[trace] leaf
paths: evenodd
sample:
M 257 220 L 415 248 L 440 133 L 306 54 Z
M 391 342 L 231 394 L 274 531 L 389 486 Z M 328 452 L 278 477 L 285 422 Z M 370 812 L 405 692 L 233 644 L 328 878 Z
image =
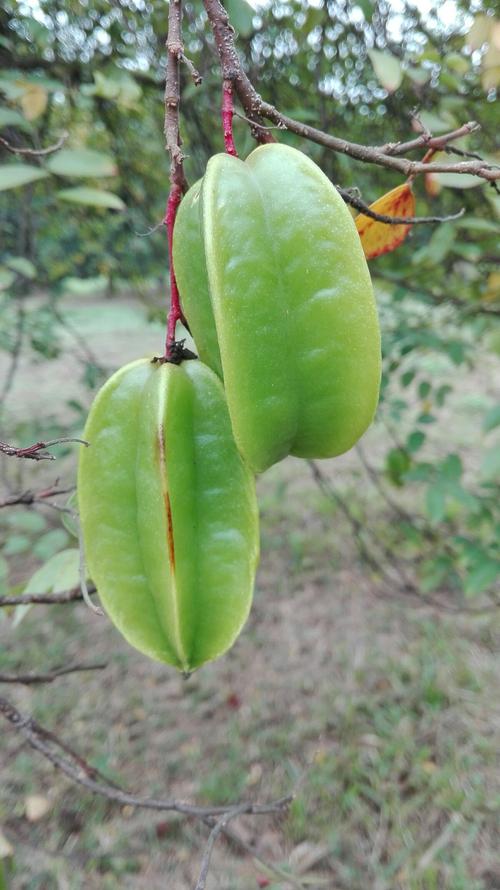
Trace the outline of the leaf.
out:
M 51 157 L 46 164 L 51 173 L 62 176 L 81 177 L 104 177 L 116 175 L 117 169 L 112 157 L 100 152 L 88 149 L 64 149 Z
M 10 270 L 4 267 L 0 267 L 0 292 L 8 289 L 12 284 L 15 280 L 15 274 Z
M 354 219 L 366 258 L 371 259 L 394 250 L 405 240 L 411 225 L 382 223 L 361 214 Z M 415 212 L 415 199 L 411 186 L 407 183 L 403 183 L 382 196 L 370 205 L 370 209 L 379 214 L 395 217 L 412 217 Z
M 24 114 L 28 121 L 34 120 L 43 114 L 47 106 L 48 100 L 48 94 L 46 90 L 38 84 L 29 83 L 24 87 L 23 93 L 20 99 L 20 103 Z
M 31 129 L 30 126 L 24 117 L 17 111 L 12 109 L 0 107 L 0 129 L 9 126 L 15 126 L 25 130 Z
M 483 420 L 482 428 L 484 432 L 488 432 L 494 429 L 500 425 L 500 403 L 490 409 L 486 414 Z
M 471 570 L 465 581 L 464 588 L 465 595 L 476 595 L 487 589 L 496 579 L 500 572 L 500 563 L 491 559 L 486 559 Z
M 19 163 L 12 163 L 14 164 L 0 165 L 0 191 L 27 185 L 27 184 L 47 177 L 49 173 L 41 168 L 31 165 Z
M 431 485 L 428 489 L 426 495 L 426 507 L 429 517 L 433 523 L 437 523 L 441 522 L 445 515 L 446 510 L 445 497 L 443 489 L 435 485 Z
M 500 478 L 500 448 L 495 447 L 490 449 L 489 449 L 484 453 L 481 465 L 481 475 L 484 480 L 492 480 L 496 478 Z
M 403 77 L 403 72 L 399 61 L 391 54 L 373 49 L 368 51 L 368 55 L 372 63 L 377 78 L 384 88 L 390 93 L 394 92 L 401 84 Z
M 231 24 L 240 35 L 244 37 L 248 37 L 254 32 L 253 23 L 254 9 L 244 0 L 226 0 L 225 5 Z
M 79 582 L 80 551 L 76 548 L 70 548 L 61 551 L 53 556 L 31 576 L 23 592 L 27 594 L 36 593 L 50 593 L 75 587 Z M 32 603 L 16 607 L 13 625 L 17 627 L 28 611 L 32 608 Z
M 488 277 L 486 283 L 486 289 L 482 295 L 482 300 L 489 302 L 496 302 L 500 300 L 500 272 L 491 272 Z
M 10 269 L 27 279 L 33 279 L 36 274 L 36 268 L 32 262 L 24 257 L 11 257 L 5 260 L 5 265 Z
M 47 532 L 39 538 L 33 548 L 34 555 L 41 559 L 47 559 L 59 552 L 68 542 L 67 532 L 60 528 L 56 528 Z
M 102 275 L 89 278 L 79 278 L 71 276 L 63 279 L 60 284 L 62 292 L 66 292 L 83 297 L 88 296 L 104 290 L 107 286 L 109 282 L 109 277 Z
M 68 189 L 59 191 L 56 193 L 59 198 L 64 201 L 102 208 L 118 210 L 125 210 L 125 205 L 120 197 L 110 192 L 92 188 L 82 187 Z
M 386 456 L 386 471 L 388 476 L 392 483 L 398 487 L 402 487 L 404 480 L 404 474 L 410 469 L 411 463 L 411 459 L 406 451 L 401 448 L 392 448 Z

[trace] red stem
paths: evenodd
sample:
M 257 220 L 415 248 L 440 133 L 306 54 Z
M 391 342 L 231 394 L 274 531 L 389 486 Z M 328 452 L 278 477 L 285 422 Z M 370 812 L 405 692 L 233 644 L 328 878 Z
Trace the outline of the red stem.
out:
M 182 190 L 180 185 L 174 183 L 171 188 L 168 199 L 167 204 L 166 214 L 164 222 L 167 228 L 169 266 L 170 274 L 170 306 L 167 323 L 167 331 L 165 355 L 166 360 L 172 358 L 172 352 L 175 342 L 176 326 L 178 321 L 183 319 L 173 262 L 173 233 L 175 220 L 178 208 L 182 198 Z
M 223 83 L 222 110 L 222 120 L 225 150 L 227 153 L 236 157 L 238 156 L 233 137 L 233 126 L 232 126 L 234 110 L 233 101 L 233 92 L 232 85 L 230 80 L 225 79 Z

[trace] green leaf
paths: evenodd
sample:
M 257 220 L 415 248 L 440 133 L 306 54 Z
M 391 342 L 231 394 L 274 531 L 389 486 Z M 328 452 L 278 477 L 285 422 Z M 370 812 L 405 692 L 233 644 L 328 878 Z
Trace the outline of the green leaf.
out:
M 433 484 L 428 489 L 426 495 L 426 510 L 432 522 L 437 524 L 442 521 L 445 515 L 446 509 L 445 495 L 443 489 Z
M 10 270 L 4 267 L 0 266 L 0 291 L 6 290 L 12 285 L 15 280 L 15 274 Z
M 31 548 L 31 540 L 25 535 L 20 534 L 18 535 L 12 535 L 8 537 L 3 549 L 3 554 L 6 556 L 14 556 L 25 552 Z
M 25 532 L 36 534 L 44 531 L 47 523 L 45 517 L 39 513 L 31 511 L 13 513 L 8 518 L 9 527 Z
M 100 152 L 88 149 L 65 149 L 55 154 L 48 160 L 47 165 L 49 171 L 60 176 L 81 177 L 105 177 L 117 175 L 117 168 L 112 157 Z
M 409 470 L 411 463 L 411 459 L 407 452 L 401 448 L 394 448 L 386 455 L 386 471 L 389 478 L 393 483 L 395 485 L 399 487 L 403 485 L 403 478 L 405 473 Z
M 449 454 L 442 463 L 439 469 L 440 477 L 446 480 L 455 482 L 460 479 L 463 471 L 462 463 L 460 457 L 456 454 Z
M 487 450 L 484 454 L 481 464 L 481 475 L 484 480 L 491 480 L 500 477 L 500 448 L 494 446 L 494 448 Z
M 373 49 L 368 51 L 368 55 L 372 63 L 377 78 L 384 88 L 390 93 L 394 92 L 401 84 L 403 77 L 403 72 L 400 63 L 394 56 L 389 53 Z
M 494 583 L 498 575 L 500 575 L 500 562 L 492 560 L 486 558 L 484 561 L 474 567 L 467 576 L 464 586 L 464 593 L 469 596 L 476 595 L 486 590 L 490 585 Z
M 56 194 L 60 199 L 68 202 L 81 204 L 100 208 L 104 208 L 116 210 L 125 210 L 125 205 L 120 197 L 110 192 L 92 188 L 82 187 L 78 187 L 59 191 Z
M 59 528 L 50 530 L 39 538 L 33 548 L 33 552 L 39 559 L 47 559 L 59 552 L 68 542 L 68 536 L 65 530 Z
M 79 581 L 80 551 L 76 547 L 58 552 L 54 555 L 32 575 L 23 592 L 27 594 L 38 593 L 50 593 L 73 588 L 78 585 Z M 32 603 L 16 607 L 13 625 L 16 627 L 32 607 Z
M 483 420 L 482 427 L 484 432 L 488 432 L 499 426 L 500 426 L 500 403 L 490 409 L 486 414 Z
M 248 37 L 254 32 L 253 23 L 254 9 L 244 0 L 225 0 L 225 5 L 231 24 L 240 35 L 244 37 Z
M 47 171 L 32 165 L 17 163 L 12 164 L 0 165 L 0 191 L 14 188 L 26 185 L 30 183 L 48 177 Z
M 24 593 L 47 593 L 74 588 L 79 583 L 79 570 L 80 554 L 78 548 L 71 548 L 60 551 L 54 555 L 32 575 L 25 588 Z
M 28 279 L 33 279 L 36 274 L 36 269 L 33 263 L 29 260 L 23 257 L 10 257 L 4 261 L 8 268 Z
M 0 129 L 9 126 L 14 126 L 24 130 L 30 131 L 31 127 L 28 121 L 23 116 L 21 113 L 13 109 L 0 107 Z
M 406 442 L 406 448 L 409 452 L 414 453 L 418 451 L 422 446 L 425 441 L 426 437 L 425 433 L 418 430 L 416 430 L 408 435 Z

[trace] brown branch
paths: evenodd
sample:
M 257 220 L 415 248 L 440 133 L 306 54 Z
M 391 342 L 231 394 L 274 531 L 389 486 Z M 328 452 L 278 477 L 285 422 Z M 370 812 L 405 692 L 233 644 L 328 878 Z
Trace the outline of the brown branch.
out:
M 39 442 L 24 448 L 15 447 L 6 443 L 0 442 L 0 452 L 10 456 L 15 456 L 19 458 L 38 460 L 56 460 L 55 456 L 47 452 L 42 450 L 58 444 L 67 443 L 78 443 L 88 447 L 89 443 L 86 441 L 76 437 L 62 437 L 44 442 Z
M 51 593 L 41 593 L 23 594 L 12 596 L 6 596 L 0 597 L 0 608 L 13 606 L 34 604 L 57 605 L 82 600 L 83 596 L 80 586 L 68 590 Z M 88 594 L 94 594 L 97 592 L 95 586 L 91 585 L 88 589 Z
M 0 502 L 0 509 L 3 508 L 18 505 L 30 506 L 34 504 L 48 504 L 50 506 L 55 506 L 47 502 L 47 498 L 62 495 L 69 494 L 75 490 L 74 486 L 59 489 L 56 482 L 52 487 L 38 492 L 33 492 L 29 490 L 11 495 Z
M 321 145 L 336 152 L 344 154 L 358 160 L 398 171 L 407 177 L 429 172 L 450 172 L 476 175 L 487 181 L 494 181 L 500 178 L 500 166 L 480 161 L 475 162 L 469 161 L 449 165 L 441 163 L 428 164 L 395 156 L 398 151 L 398 145 L 392 145 L 386 150 L 371 146 L 365 146 L 336 137 L 282 114 L 271 104 L 263 100 L 243 70 L 242 66 L 234 45 L 234 30 L 231 26 L 227 13 L 219 0 L 203 0 L 205 9 L 213 31 L 216 47 L 219 57 L 223 79 L 230 80 L 247 116 L 259 125 L 263 118 L 304 138 Z M 452 133 L 438 137 L 441 145 L 452 139 L 458 138 L 457 133 L 463 134 L 463 126 Z M 435 137 L 423 133 L 417 140 L 419 146 L 426 144 L 425 140 L 431 140 Z M 410 145 L 414 144 L 416 140 L 412 140 Z
M 64 667 L 58 668 L 46 673 L 38 673 L 30 672 L 26 674 L 10 674 L 0 673 L 0 683 L 13 683 L 27 685 L 50 683 L 62 676 L 72 673 L 105 669 L 108 663 L 95 663 L 93 664 L 77 664 Z
M 406 142 L 389 143 L 378 147 L 378 150 L 384 154 L 394 156 L 401 155 L 420 148 L 433 149 L 437 151 L 442 150 L 447 146 L 449 142 L 456 140 L 477 131 L 481 129 L 479 123 L 475 121 L 470 121 L 458 128 L 446 134 L 438 136 L 433 136 L 427 131 L 423 132 L 417 137 Z M 478 160 L 484 160 L 478 156 L 476 156 Z
M 166 141 L 166 147 L 171 159 L 170 175 L 172 187 L 176 186 L 183 193 L 187 187 L 183 169 L 184 156 L 181 150 L 181 141 L 179 129 L 180 85 L 180 62 L 184 55 L 181 32 L 182 16 L 182 5 L 181 0 L 172 0 L 169 5 L 168 34 L 166 43 L 167 53 L 166 75 L 164 101 L 165 107 L 164 132 Z
M 252 845 L 239 836 L 232 828 L 226 825 L 223 829 L 223 833 L 226 839 L 262 865 L 268 871 L 274 874 L 278 881 L 285 884 L 293 887 L 297 890 L 303 890 L 304 886 L 303 882 L 279 867 L 265 860 Z M 209 827 L 214 827 L 214 819 L 209 817 L 202 821 Z
M 122 806 L 126 805 L 157 811 L 172 811 L 184 815 L 202 819 L 212 816 L 218 817 L 227 814 L 245 814 L 260 815 L 285 812 L 292 798 L 289 796 L 267 803 L 242 802 L 223 806 L 201 806 L 174 799 L 158 799 L 135 795 L 117 786 L 111 784 L 102 774 L 98 773 L 77 753 L 51 732 L 46 730 L 30 716 L 23 716 L 10 701 L 0 696 L 0 714 L 19 732 L 32 748 L 39 752 L 70 779 L 88 790 Z M 64 751 L 67 756 L 63 756 L 60 751 Z
M 210 864 L 211 857 L 215 843 L 218 838 L 225 830 L 230 821 L 245 812 L 245 807 L 243 806 L 234 808 L 232 812 L 226 813 L 217 819 L 215 823 L 211 829 L 202 860 L 199 876 L 194 890 L 205 890 L 206 886 L 206 881 Z
M 0 136 L 0 144 L 8 151 L 14 154 L 32 157 L 41 157 L 49 155 L 59 150 L 67 139 L 69 134 L 65 131 L 55 144 L 44 149 L 34 149 L 27 147 L 16 147 L 11 145 L 4 137 Z
M 179 58 L 182 62 L 187 68 L 196 87 L 202 84 L 203 79 L 191 60 L 181 51 L 179 54 Z
M 419 217 L 400 217 L 381 214 L 374 211 L 359 198 L 336 185 L 337 190 L 345 202 L 357 209 L 363 215 L 380 222 L 392 225 L 409 224 L 414 225 L 418 224 L 441 223 L 458 219 L 464 215 L 465 209 L 463 208 L 456 213 L 442 217 L 437 216 Z

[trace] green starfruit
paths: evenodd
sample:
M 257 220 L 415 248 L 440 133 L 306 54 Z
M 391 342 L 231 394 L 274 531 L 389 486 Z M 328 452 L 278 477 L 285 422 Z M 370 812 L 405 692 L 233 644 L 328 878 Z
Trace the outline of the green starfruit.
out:
M 181 364 L 154 364 L 146 359 L 130 363 L 115 373 L 100 390 L 92 406 L 84 432 L 90 446 L 81 450 L 78 475 L 78 501 L 88 569 L 107 613 L 126 639 L 143 653 L 188 672 L 225 652 L 240 632 L 250 609 L 258 552 L 258 519 L 253 477 L 236 449 L 221 383 L 214 373 L 199 361 L 187 361 Z
M 255 471 L 260 472 L 290 453 L 305 458 L 333 457 L 350 449 L 372 422 L 378 399 L 381 363 L 379 326 L 370 276 L 353 219 L 334 186 L 312 161 L 295 149 L 277 143 L 256 148 L 244 162 L 227 154 L 211 157 L 202 181 L 189 191 L 181 204 L 174 230 L 174 265 L 184 311 L 203 359 L 223 378 L 234 435 L 241 453 Z

